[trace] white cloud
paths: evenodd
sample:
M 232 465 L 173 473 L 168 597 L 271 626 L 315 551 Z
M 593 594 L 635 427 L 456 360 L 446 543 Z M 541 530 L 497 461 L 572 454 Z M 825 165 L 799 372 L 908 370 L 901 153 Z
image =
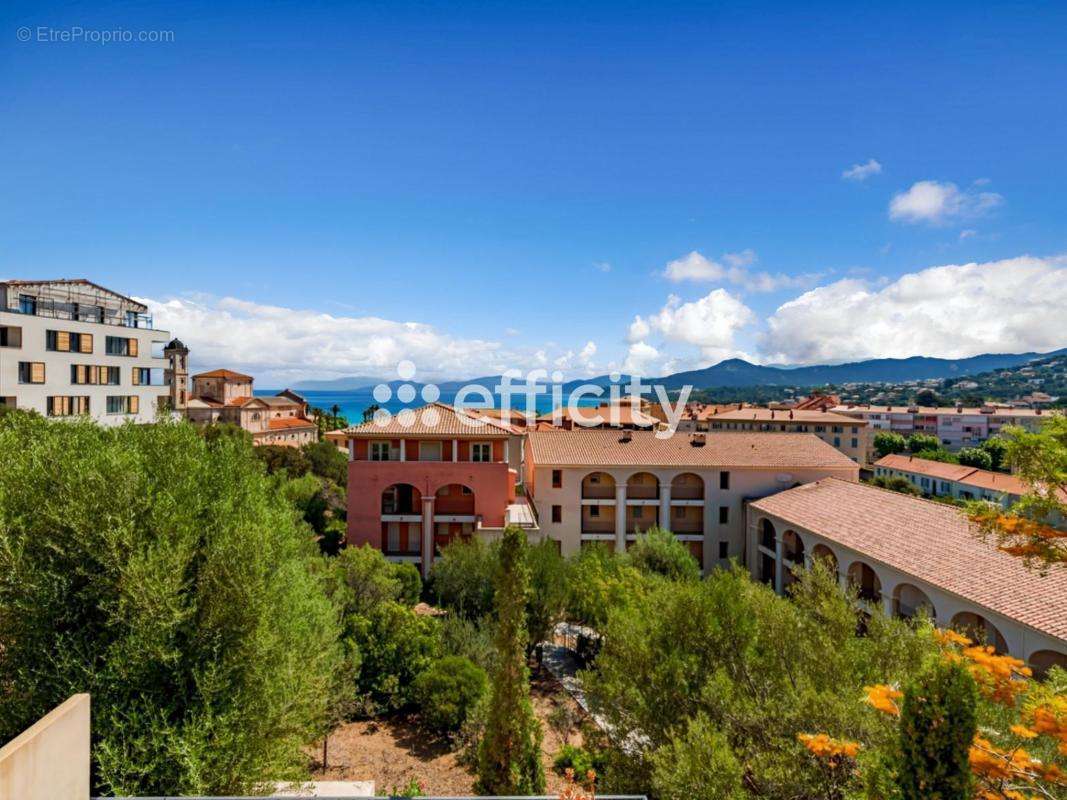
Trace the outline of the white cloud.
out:
M 918 181 L 907 190 L 894 195 L 889 204 L 889 218 L 894 221 L 909 223 L 947 224 L 956 220 L 977 218 L 1002 204 L 1004 197 L 994 192 L 977 191 L 975 187 L 962 192 L 954 183 L 931 181 Z
M 793 276 L 780 273 L 754 272 L 747 268 L 758 260 L 757 255 L 751 248 L 739 252 L 725 253 L 722 257 L 722 263 L 708 258 L 696 250 L 684 256 L 668 262 L 663 272 L 664 277 L 675 283 L 687 281 L 702 282 L 730 282 L 752 292 L 768 292 L 786 288 L 802 288 L 816 284 L 820 274 L 809 273 Z
M 632 343 L 646 339 L 650 333 L 651 330 L 647 322 L 638 314 L 631 323 L 628 331 L 627 342 Z
M 960 231 L 959 236 L 959 240 L 962 241 L 977 235 L 977 231 L 973 229 L 966 229 Z
M 594 341 L 589 340 L 577 354 L 572 350 L 568 350 L 553 362 L 555 367 L 562 370 L 568 370 L 581 369 L 585 374 L 590 375 L 595 371 L 596 365 L 593 360 L 598 348 Z
M 760 338 L 761 351 L 766 361 L 793 363 L 820 363 L 882 357 L 908 357 L 916 355 L 957 358 L 989 352 L 1049 351 L 1066 345 L 1062 310 L 1067 307 L 1067 256 L 1040 258 L 1024 256 L 995 262 L 937 266 L 906 275 L 881 287 L 852 277 L 814 289 L 779 307 L 767 321 L 767 330 Z
M 652 363 L 660 358 L 660 352 L 655 348 L 644 341 L 631 343 L 621 369 L 624 373 L 642 376 L 650 375 L 649 369 Z
M 842 172 L 842 178 L 847 180 L 856 181 L 863 181 L 872 176 L 882 173 L 882 165 L 876 160 L 872 158 L 863 164 L 856 164 Z
M 594 263 L 594 268 L 603 273 L 609 273 L 612 269 L 612 265 L 608 262 L 604 261 Z
M 348 316 L 260 304 L 231 297 L 194 295 L 162 301 L 142 299 L 150 308 L 158 327 L 181 339 L 190 349 L 194 369 L 228 367 L 252 374 L 268 388 L 304 379 L 359 375 L 394 379 L 399 361 L 409 359 L 417 365 L 416 379 L 424 380 L 493 374 L 512 368 L 528 369 L 549 363 L 549 349 L 505 345 L 490 339 L 457 337 L 425 323 L 397 321 L 367 316 Z M 592 340 L 570 358 L 575 367 L 586 368 L 597 351 Z

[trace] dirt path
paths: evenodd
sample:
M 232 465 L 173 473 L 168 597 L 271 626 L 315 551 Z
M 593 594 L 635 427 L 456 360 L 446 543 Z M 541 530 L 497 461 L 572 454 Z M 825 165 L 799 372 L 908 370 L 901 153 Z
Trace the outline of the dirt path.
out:
M 347 723 L 334 730 L 329 739 L 328 770 L 321 770 L 321 745 L 308 753 L 314 759 L 312 780 L 373 780 L 377 794 L 388 794 L 393 788 L 402 789 L 413 779 L 421 782 L 426 794 L 473 794 L 476 775 L 460 762 L 459 754 L 451 750 L 448 743 L 428 736 L 417 727 L 413 718 L 402 714 L 376 720 Z M 556 794 L 563 783 L 551 768 L 556 754 L 564 743 L 581 745 L 581 732 L 572 724 L 562 737 L 547 722 L 557 706 L 566 706 L 567 716 L 574 720 L 580 720 L 584 712 L 545 669 L 533 670 L 531 678 L 531 696 L 535 713 L 542 723 L 543 734 L 542 753 L 548 794 Z

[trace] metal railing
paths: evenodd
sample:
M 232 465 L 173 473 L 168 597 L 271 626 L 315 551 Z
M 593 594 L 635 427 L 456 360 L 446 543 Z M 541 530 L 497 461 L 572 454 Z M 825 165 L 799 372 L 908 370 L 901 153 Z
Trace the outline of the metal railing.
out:
M 102 324 L 148 330 L 154 330 L 154 319 L 149 315 L 139 313 L 129 319 L 120 312 L 108 314 L 106 308 L 103 314 L 87 314 L 83 310 L 76 314 L 69 308 L 50 306 L 46 300 L 38 300 L 36 306 L 33 310 L 17 307 L 0 308 L 0 310 L 8 313 L 45 318 L 98 324 Z

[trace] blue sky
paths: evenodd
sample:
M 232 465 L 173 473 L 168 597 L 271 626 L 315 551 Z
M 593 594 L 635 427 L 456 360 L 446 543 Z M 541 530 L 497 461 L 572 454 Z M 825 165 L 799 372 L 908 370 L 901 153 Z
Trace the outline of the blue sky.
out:
M 510 368 L 559 367 L 574 375 L 623 367 L 656 374 L 738 355 L 765 362 L 793 363 L 918 354 L 950 356 L 1060 347 L 1066 303 L 1067 64 L 1062 45 L 1067 9 L 1063 4 L 895 4 L 886 10 L 842 4 L 536 3 L 6 3 L 0 11 L 0 274 L 10 277 L 82 276 L 153 301 L 157 318 L 194 347 L 194 365 L 242 367 L 267 380 L 350 374 L 392 375 L 398 358 L 411 358 L 423 374 L 461 377 Z M 86 31 L 170 31 L 173 42 L 48 41 L 78 27 Z

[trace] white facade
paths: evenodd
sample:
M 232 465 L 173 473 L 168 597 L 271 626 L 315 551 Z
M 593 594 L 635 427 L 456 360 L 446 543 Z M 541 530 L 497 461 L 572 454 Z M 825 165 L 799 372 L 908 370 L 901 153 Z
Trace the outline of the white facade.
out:
M 154 421 L 162 401 L 170 401 L 170 388 L 165 382 L 166 360 L 161 352 L 169 339 L 168 332 L 151 329 L 145 306 L 86 282 L 0 282 L 0 404 L 36 411 L 44 416 L 63 417 L 85 414 L 103 425 L 115 425 L 130 420 L 141 423 Z M 82 302 L 64 302 L 73 295 Z

